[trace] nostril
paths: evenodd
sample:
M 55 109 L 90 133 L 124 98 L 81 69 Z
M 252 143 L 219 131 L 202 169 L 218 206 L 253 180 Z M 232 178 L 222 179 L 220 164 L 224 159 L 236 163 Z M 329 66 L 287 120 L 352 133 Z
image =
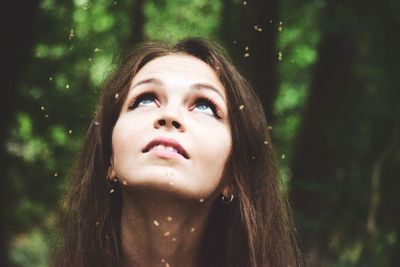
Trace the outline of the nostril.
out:
M 166 121 L 164 119 L 160 119 L 162 120 L 159 120 L 159 125 L 162 126 L 166 125 Z
M 175 121 L 173 121 L 172 124 L 175 128 L 179 129 L 181 126 L 179 122 Z

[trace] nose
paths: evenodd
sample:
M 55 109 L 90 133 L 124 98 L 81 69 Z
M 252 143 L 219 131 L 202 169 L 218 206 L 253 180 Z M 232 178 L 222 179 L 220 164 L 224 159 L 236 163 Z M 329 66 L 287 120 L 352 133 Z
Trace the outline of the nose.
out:
M 166 107 L 161 111 L 161 113 L 157 119 L 155 120 L 154 127 L 157 129 L 164 127 L 168 129 L 174 129 L 180 131 L 185 131 L 185 128 L 181 118 L 179 114 L 178 108 Z

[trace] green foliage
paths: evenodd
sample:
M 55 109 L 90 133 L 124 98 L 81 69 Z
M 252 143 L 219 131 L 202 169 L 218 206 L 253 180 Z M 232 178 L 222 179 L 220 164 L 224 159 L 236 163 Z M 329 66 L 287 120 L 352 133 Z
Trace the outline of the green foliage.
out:
M 178 0 L 176 1 L 147 1 L 144 10 L 147 19 L 145 26 L 145 34 L 148 39 L 155 39 L 168 40 L 173 42 L 188 36 L 210 36 L 215 32 L 218 26 L 219 18 L 219 14 L 221 7 L 221 1 L 214 1 L 198 0 L 192 1 Z

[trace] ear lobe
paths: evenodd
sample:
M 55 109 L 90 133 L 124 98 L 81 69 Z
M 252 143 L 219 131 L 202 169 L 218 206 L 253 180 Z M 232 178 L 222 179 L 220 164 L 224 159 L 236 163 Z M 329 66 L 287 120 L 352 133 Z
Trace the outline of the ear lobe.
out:
M 116 173 L 113 167 L 114 166 L 110 166 L 108 169 L 107 173 L 107 177 L 111 180 L 115 178 L 116 177 Z
M 221 192 L 224 197 L 228 198 L 232 195 L 235 195 L 235 191 L 234 187 L 232 183 L 227 184 L 229 185 L 224 186 Z

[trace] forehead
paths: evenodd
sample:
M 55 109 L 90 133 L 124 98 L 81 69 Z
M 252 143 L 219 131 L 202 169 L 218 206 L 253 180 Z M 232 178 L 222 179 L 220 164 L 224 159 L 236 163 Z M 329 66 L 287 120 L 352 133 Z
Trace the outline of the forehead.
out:
M 168 82 L 170 78 L 173 81 L 179 81 L 188 83 L 203 82 L 210 82 L 212 83 L 224 92 L 224 88 L 217 75 L 213 69 L 208 64 L 193 56 L 182 54 L 172 54 L 153 59 L 144 65 L 135 76 L 132 81 L 132 85 L 142 79 L 155 77 Z

